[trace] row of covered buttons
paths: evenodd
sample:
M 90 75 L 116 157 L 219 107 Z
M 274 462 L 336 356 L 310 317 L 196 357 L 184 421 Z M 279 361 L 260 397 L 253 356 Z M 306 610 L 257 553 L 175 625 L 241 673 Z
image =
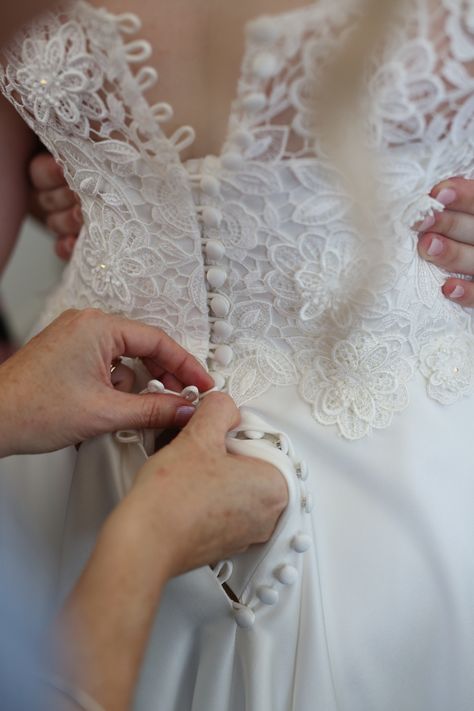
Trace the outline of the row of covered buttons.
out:
M 221 210 L 212 204 L 207 204 L 197 208 L 203 225 L 203 241 L 206 275 L 209 293 L 208 298 L 211 315 L 212 331 L 212 337 L 210 349 L 210 370 L 218 389 L 223 389 L 225 385 L 225 378 L 218 370 L 219 366 L 225 368 L 233 361 L 234 353 L 230 346 L 221 342 L 228 340 L 232 334 L 232 327 L 227 318 L 230 312 L 231 305 L 229 299 L 220 291 L 227 281 L 228 275 L 226 269 L 222 266 L 222 262 L 225 257 L 225 247 L 221 240 L 216 237 L 216 233 L 221 225 L 223 217 Z M 219 196 L 221 188 L 220 180 L 214 175 L 203 174 L 198 177 L 200 191 L 211 201 Z M 212 238 L 206 237 L 209 231 L 213 232 Z
M 259 430 L 246 430 L 242 433 L 246 438 L 256 440 L 265 438 L 271 441 L 286 455 L 290 458 L 294 466 L 296 475 L 300 482 L 302 508 L 305 513 L 309 514 L 313 507 L 313 499 L 311 494 L 307 492 L 304 483 L 310 474 L 306 462 L 297 459 L 291 442 L 286 435 L 280 434 L 276 436 Z M 278 603 L 280 595 L 277 585 L 288 586 L 295 584 L 298 578 L 298 571 L 295 566 L 285 562 L 277 566 L 273 572 L 275 583 L 268 583 L 257 586 L 256 595 L 259 602 L 267 606 L 272 606 Z M 244 629 L 251 629 L 255 622 L 255 612 L 250 606 L 238 603 L 234 605 L 234 618 L 237 625 Z M 312 539 L 308 534 L 301 531 L 291 537 L 289 548 L 293 553 L 302 554 L 309 550 L 312 544 Z
M 267 81 L 276 76 L 280 69 L 281 63 L 273 48 L 278 34 L 278 27 L 274 19 L 269 17 L 262 17 L 249 25 L 249 35 L 255 46 L 256 50 L 251 61 L 251 70 L 254 76 L 257 81 Z M 252 89 L 242 98 L 242 103 L 244 110 L 251 113 L 255 113 L 263 109 L 267 103 L 267 96 L 265 92 L 259 90 L 259 86 Z
M 251 607 L 237 603 L 234 603 L 234 618 L 237 625 L 244 629 L 250 629 L 255 624 L 255 612 Z M 274 572 L 275 580 L 283 586 L 291 586 L 298 580 L 298 572 L 297 568 L 289 564 L 283 564 L 276 568 Z M 274 585 L 265 584 L 258 587 L 256 593 L 258 600 L 263 604 L 267 606 L 272 606 L 278 603 L 280 597 L 278 589 Z M 290 545 L 293 551 L 299 554 L 305 553 L 311 546 L 311 538 L 306 533 L 298 533 L 293 538 Z

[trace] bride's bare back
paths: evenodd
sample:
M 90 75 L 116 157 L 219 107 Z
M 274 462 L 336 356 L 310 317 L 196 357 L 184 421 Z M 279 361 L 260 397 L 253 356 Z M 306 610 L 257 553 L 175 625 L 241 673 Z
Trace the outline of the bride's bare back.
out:
M 105 6 L 112 13 L 134 12 L 144 24 L 139 35 L 153 46 L 153 57 L 148 63 L 159 71 L 160 82 L 150 91 L 150 102 L 167 101 L 174 107 L 174 115 L 167 132 L 186 124 L 192 125 L 196 131 L 196 140 L 184 156 L 186 158 L 218 153 L 225 136 L 230 106 L 234 97 L 240 71 L 244 42 L 244 27 L 249 20 L 264 14 L 276 14 L 297 8 L 305 4 L 303 0 L 188 0 L 105 0 L 92 0 L 91 4 L 101 7 Z

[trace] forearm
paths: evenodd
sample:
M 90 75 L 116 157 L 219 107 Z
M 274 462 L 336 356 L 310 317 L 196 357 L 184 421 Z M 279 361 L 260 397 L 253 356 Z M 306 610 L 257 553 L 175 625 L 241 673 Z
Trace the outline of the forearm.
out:
M 120 711 L 129 709 L 162 589 L 167 577 L 159 555 L 150 556 L 150 548 L 137 540 L 138 530 L 133 528 L 126 532 L 115 530 L 115 521 L 105 526 L 93 555 L 77 585 L 65 605 L 58 619 L 56 634 L 60 666 L 56 672 L 71 683 L 86 692 L 108 711 Z

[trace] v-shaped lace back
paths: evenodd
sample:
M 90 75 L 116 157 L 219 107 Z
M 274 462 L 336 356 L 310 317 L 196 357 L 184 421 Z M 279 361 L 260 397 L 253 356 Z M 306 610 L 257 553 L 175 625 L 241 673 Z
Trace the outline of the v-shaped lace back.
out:
M 68 307 L 95 306 L 144 320 L 163 328 L 210 365 L 220 387 L 227 389 L 241 405 L 272 388 L 296 386 L 320 423 L 336 426 L 343 436 L 354 440 L 385 426 L 409 404 L 410 381 L 416 371 L 425 377 L 429 396 L 446 405 L 472 392 L 474 385 L 473 313 L 445 300 L 439 291 L 445 273 L 418 258 L 413 223 L 441 205 L 427 196 L 434 183 L 452 175 L 474 176 L 474 21 L 468 0 L 417 1 L 397 27 L 367 78 L 366 98 L 371 107 L 369 144 L 377 155 L 377 179 L 386 189 L 377 214 L 378 238 L 384 245 L 384 259 L 371 265 L 349 217 L 350 197 L 344 192 L 336 169 L 313 136 L 313 88 L 350 22 L 354 3 L 324 0 L 284 16 L 260 18 L 249 24 L 241 77 L 222 155 L 182 164 L 178 152 L 193 139 L 189 126 L 167 138 L 161 126 L 172 113 L 166 102 L 151 107 L 143 95 L 157 77 L 153 69 L 143 67 L 132 73 L 130 65 L 147 61 L 147 43 L 123 38 L 139 29 L 134 15 L 116 17 L 80 1 L 30 26 L 11 46 L 1 78 L 2 90 L 62 164 L 70 184 L 81 198 L 86 224 L 63 283 L 49 303 L 46 320 Z

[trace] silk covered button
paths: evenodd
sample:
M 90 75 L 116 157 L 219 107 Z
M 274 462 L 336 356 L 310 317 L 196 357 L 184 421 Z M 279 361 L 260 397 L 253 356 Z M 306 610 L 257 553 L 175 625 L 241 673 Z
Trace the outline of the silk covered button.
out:
M 292 538 L 291 545 L 292 549 L 299 553 L 303 553 L 307 551 L 311 547 L 312 543 L 311 538 L 307 534 L 299 533 Z
M 203 208 L 202 214 L 202 218 L 205 225 L 209 228 L 215 228 L 219 227 L 222 221 L 222 215 L 221 211 L 213 207 L 207 206 Z
M 231 140 L 242 149 L 247 149 L 253 144 L 254 140 L 253 134 L 249 131 L 244 129 L 239 129 L 241 130 L 236 131 Z
M 306 481 L 308 477 L 309 473 L 308 467 L 306 463 L 307 462 L 301 461 L 296 465 L 296 469 L 297 475 L 301 480 Z
M 222 156 L 221 160 L 221 164 L 224 169 L 229 170 L 237 170 L 242 166 L 243 162 L 243 158 L 239 153 L 235 152 L 228 152 Z
M 229 314 L 230 308 L 230 303 L 228 299 L 224 296 L 220 295 L 215 295 L 212 299 L 210 304 L 212 313 L 219 318 L 225 318 Z
M 233 331 L 233 327 L 228 322 L 224 321 L 217 321 L 213 327 L 213 332 L 218 338 L 228 339 L 231 335 Z
M 227 274 L 225 270 L 219 267 L 211 267 L 207 273 L 207 280 L 210 286 L 216 289 L 222 287 L 226 281 L 227 278 Z
M 257 597 L 263 604 L 268 605 L 273 605 L 277 603 L 279 599 L 279 595 L 278 591 L 273 588 L 269 586 L 260 586 L 257 590 Z
M 261 52 L 254 58 L 253 65 L 254 72 L 260 79 L 268 79 L 276 74 L 278 70 L 278 61 L 276 56 L 269 52 Z
M 234 356 L 234 352 L 229 346 L 225 345 L 221 345 L 216 349 L 215 354 L 215 358 L 218 363 L 224 367 L 228 366 L 232 361 Z
M 217 197 L 220 192 L 220 183 L 218 179 L 213 176 L 207 175 L 208 176 L 203 176 L 200 183 L 200 187 L 203 193 L 211 197 Z
M 256 440 L 263 439 L 265 435 L 263 432 L 251 430 L 246 430 L 244 433 L 247 438 L 252 440 Z
M 224 389 L 226 384 L 226 380 L 224 376 L 220 373 L 211 372 L 211 376 L 214 381 L 215 388 L 220 391 Z
M 260 92 L 256 92 L 247 95 L 243 100 L 243 105 L 244 109 L 250 112 L 256 112 L 264 108 L 267 102 L 267 98 L 265 94 Z
M 274 21 L 269 17 L 262 17 L 251 23 L 248 30 L 249 37 L 258 42 L 270 42 L 276 39 L 277 35 L 277 28 Z
M 213 260 L 219 260 L 223 258 L 225 254 L 225 248 L 223 244 L 217 240 L 209 240 L 205 247 L 205 252 L 208 259 Z
M 298 572 L 296 568 L 290 565 L 283 565 L 275 571 L 275 577 L 281 584 L 286 585 L 293 585 L 296 581 L 298 577 Z
M 244 629 L 248 629 L 252 628 L 255 622 L 255 614 L 250 608 L 244 607 L 240 607 L 238 608 L 234 608 L 234 616 L 236 623 L 239 627 Z

